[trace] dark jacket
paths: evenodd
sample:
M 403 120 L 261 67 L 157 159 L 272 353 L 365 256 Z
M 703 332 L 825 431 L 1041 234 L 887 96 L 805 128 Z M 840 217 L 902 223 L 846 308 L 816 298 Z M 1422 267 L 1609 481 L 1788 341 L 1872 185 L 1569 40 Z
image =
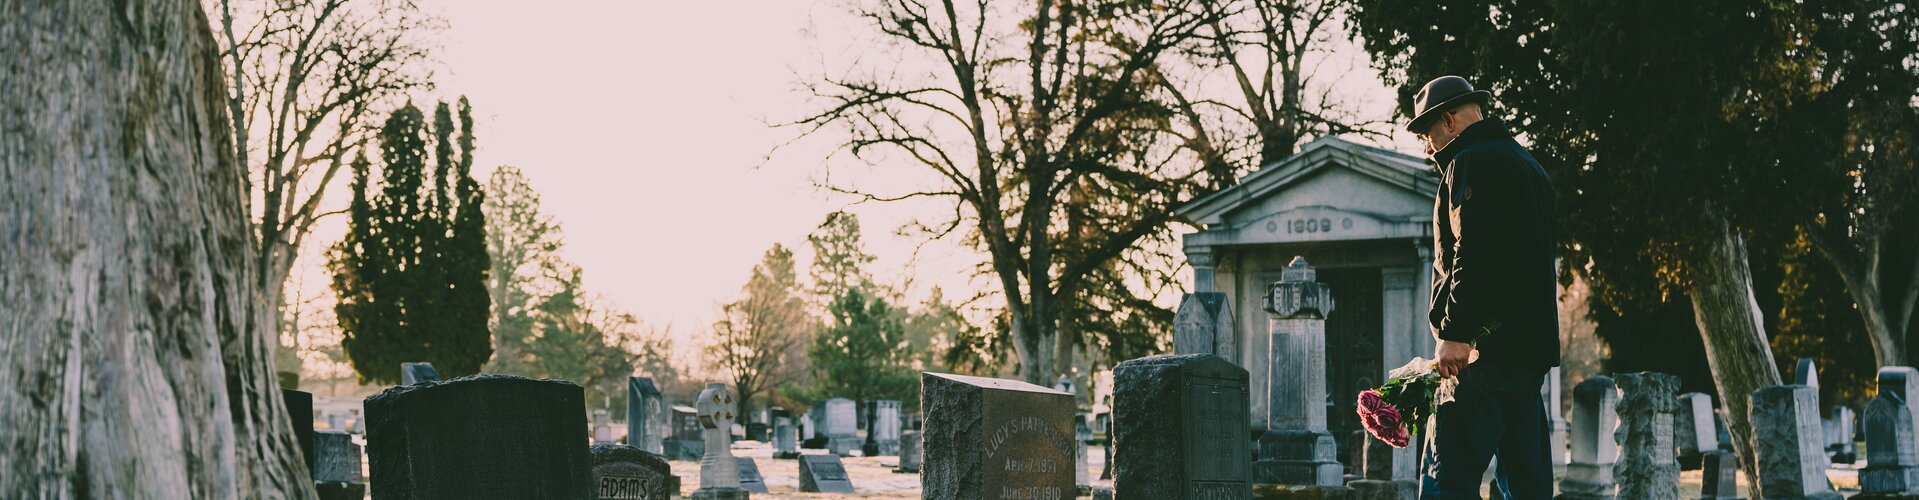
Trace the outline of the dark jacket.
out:
M 1554 255 L 1554 196 L 1550 179 L 1536 159 L 1515 141 L 1503 121 L 1491 117 L 1470 126 L 1433 157 L 1443 178 L 1437 195 L 1435 211 L 1435 271 L 1429 320 L 1438 339 L 1477 343 L 1481 362 L 1542 370 L 1559 364 L 1557 296 Z

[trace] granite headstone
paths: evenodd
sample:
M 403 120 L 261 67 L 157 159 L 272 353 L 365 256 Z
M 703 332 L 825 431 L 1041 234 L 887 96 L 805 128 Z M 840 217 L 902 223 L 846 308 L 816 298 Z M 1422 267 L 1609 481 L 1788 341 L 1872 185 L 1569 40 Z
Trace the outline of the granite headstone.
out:
M 751 457 L 735 457 L 739 474 L 739 482 L 740 488 L 752 493 L 769 493 L 768 489 L 764 479 L 760 472 L 756 462 Z
M 1683 470 L 1701 470 L 1702 466 L 1701 458 L 1704 453 L 1718 449 L 1717 435 L 1714 426 L 1714 412 L 1710 396 L 1702 393 L 1686 393 L 1678 396 L 1678 411 L 1675 415 L 1674 427 L 1678 453 L 1678 460 Z
M 1282 272 L 1280 281 L 1269 284 L 1264 308 L 1267 312 L 1270 341 L 1268 380 L 1260 386 L 1268 391 L 1267 430 L 1259 439 L 1259 458 L 1254 467 L 1254 483 L 1297 486 L 1313 491 L 1324 490 L 1333 496 L 1344 490 L 1343 467 L 1336 459 L 1337 449 L 1334 437 L 1328 432 L 1325 327 L 1326 317 L 1334 311 L 1333 295 L 1327 285 L 1316 281 L 1316 270 L 1302 257 L 1295 257 Z
M 1072 420 L 1075 410 L 1072 397 L 1062 392 L 1020 381 L 928 372 L 922 375 L 922 408 L 926 416 L 924 436 L 923 498 L 938 500 L 994 498 L 1071 498 L 1076 492 L 1072 467 L 1074 456 Z
M 1769 499 L 1798 499 L 1839 500 L 1841 496 L 1831 490 L 1825 473 L 1830 465 L 1825 451 L 1823 430 L 1819 424 L 1817 388 L 1804 385 L 1782 385 L 1762 388 L 1750 394 L 1750 417 L 1754 430 L 1754 442 L 1759 474 L 1760 491 Z
M 316 460 L 313 475 L 316 487 L 323 500 L 359 500 L 365 497 L 366 485 L 362 473 L 362 457 L 360 445 L 354 443 L 350 434 L 336 431 L 321 431 L 314 434 Z
M 895 471 L 901 473 L 918 473 L 922 467 L 922 437 L 920 431 L 905 431 L 901 433 L 899 464 Z
M 440 376 L 431 363 L 423 362 L 402 363 L 401 372 L 402 381 L 400 385 L 413 385 L 426 382 L 438 382 L 442 380 Z
M 1620 459 L 1615 463 L 1613 475 L 1618 486 L 1617 494 L 1619 498 L 1646 500 L 1679 500 L 1679 469 L 1674 441 L 1674 416 L 1679 410 L 1675 393 L 1679 385 L 1678 378 L 1669 374 L 1650 372 L 1617 374 L 1613 379 L 1621 393 L 1615 407 L 1620 422 L 1615 436 L 1620 448 Z
M 446 381 L 395 386 L 365 400 L 372 497 L 377 500 L 394 499 L 547 498 L 584 499 L 593 497 L 582 387 L 563 381 L 535 380 L 503 375 L 478 375 Z
M 281 391 L 284 405 L 290 419 L 306 465 L 311 473 L 316 465 L 315 437 L 314 422 L 313 398 L 311 393 L 283 388 Z
M 1614 500 L 1617 490 L 1614 478 L 1614 468 L 1619 456 L 1618 444 L 1614 437 L 1618 424 L 1617 411 L 1618 394 L 1613 378 L 1601 375 L 1592 377 L 1575 386 L 1573 414 L 1570 423 L 1570 462 L 1566 476 L 1559 485 L 1560 494 L 1556 498 L 1563 500 Z
M 1115 368 L 1114 420 L 1114 491 L 1121 498 L 1244 500 L 1251 497 L 1251 464 L 1245 456 L 1219 452 L 1243 447 L 1247 438 L 1249 384 L 1247 371 L 1219 356 L 1206 354 L 1148 356 L 1123 362 Z
M 1916 431 L 1912 410 L 1913 403 L 1910 382 L 1919 381 L 1919 374 L 1912 367 L 1882 367 L 1879 372 L 1878 394 L 1867 404 L 1863 415 L 1867 466 L 1859 474 L 1862 493 L 1855 499 L 1919 499 L 1919 431 Z
M 591 475 L 597 500 L 665 500 L 678 493 L 668 489 L 669 485 L 675 485 L 668 462 L 658 456 L 633 446 L 614 443 L 601 443 L 591 446 L 592 464 Z
M 670 424 L 667 420 L 669 406 L 650 377 L 635 377 L 628 378 L 627 405 L 627 443 L 649 453 L 665 455 L 664 442 Z
M 799 461 L 800 491 L 820 493 L 856 493 L 839 455 L 830 454 L 822 455 L 801 455 Z

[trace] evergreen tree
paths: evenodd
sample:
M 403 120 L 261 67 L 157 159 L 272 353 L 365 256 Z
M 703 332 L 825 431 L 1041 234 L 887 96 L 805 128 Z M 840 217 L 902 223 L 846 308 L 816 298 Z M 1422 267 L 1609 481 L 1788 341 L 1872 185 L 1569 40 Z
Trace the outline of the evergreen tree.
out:
M 863 250 L 859 219 L 856 215 L 843 211 L 836 211 L 829 214 L 808 239 L 814 250 L 814 260 L 811 274 L 814 281 L 814 292 L 822 303 L 831 303 L 848 289 L 868 287 L 872 284 L 871 276 L 864 268 L 876 259 Z
M 848 397 L 858 401 L 881 399 L 917 400 L 919 386 L 900 313 L 883 298 L 870 296 L 860 288 L 851 288 L 843 292 L 829 307 L 834 324 L 814 338 L 809 350 L 816 376 L 816 392 L 822 396 Z
M 429 128 L 420 109 L 410 104 L 392 113 L 380 131 L 381 187 L 378 196 L 371 195 L 372 165 L 362 152 L 353 163 L 354 177 L 348 233 L 331 254 L 335 290 L 341 300 L 334 310 L 343 331 L 342 347 L 363 382 L 398 383 L 400 362 L 429 361 L 445 376 L 475 374 L 491 354 L 491 339 L 487 327 L 490 300 L 484 285 L 489 266 L 484 241 L 483 195 L 470 172 L 473 145 L 470 108 L 462 98 L 457 159 L 452 138 L 456 124 L 444 102 L 436 110 L 434 125 Z M 433 155 L 427 153 L 428 132 L 438 141 Z M 436 161 L 431 185 L 427 185 L 427 161 Z

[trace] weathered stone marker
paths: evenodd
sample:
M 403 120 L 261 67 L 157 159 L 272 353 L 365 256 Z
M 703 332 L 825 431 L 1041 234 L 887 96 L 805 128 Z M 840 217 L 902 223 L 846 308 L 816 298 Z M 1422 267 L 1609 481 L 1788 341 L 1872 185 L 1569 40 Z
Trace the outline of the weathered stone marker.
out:
M 1851 464 L 1857 460 L 1857 450 L 1853 439 L 1854 435 L 1854 423 L 1856 416 L 1852 408 L 1843 405 L 1833 408 L 1833 418 L 1824 420 L 1822 424 L 1827 444 L 1826 449 L 1834 464 Z
M 1914 407 L 1915 382 L 1919 382 L 1919 372 L 1909 367 L 1882 367 L 1878 373 L 1878 394 L 1867 404 L 1863 415 L 1867 466 L 1859 473 L 1862 494 L 1855 499 L 1919 499 L 1919 431 L 1915 431 Z
M 900 460 L 895 472 L 900 473 L 918 473 L 922 467 L 922 439 L 920 431 L 904 431 L 901 436 L 900 445 Z
M 1613 473 L 1618 485 L 1617 497 L 1638 500 L 1678 500 L 1680 468 L 1677 462 L 1674 440 L 1674 414 L 1679 410 L 1675 393 L 1679 385 L 1678 378 L 1665 373 L 1641 372 L 1618 374 L 1613 378 L 1621 394 L 1615 407 L 1620 422 L 1615 435 L 1621 451 L 1620 458 L 1614 466 Z
M 1548 441 L 1548 453 L 1549 461 L 1554 467 L 1556 474 L 1563 475 L 1563 469 L 1568 464 L 1569 456 L 1567 441 L 1569 430 L 1561 405 L 1563 400 L 1561 367 L 1550 368 L 1541 387 L 1541 398 L 1548 421 L 1549 434 Z M 1417 460 L 1409 446 L 1405 456 L 1410 460 Z
M 739 483 L 741 488 L 751 493 L 768 493 L 769 491 L 755 461 L 749 457 L 735 457 L 739 474 Z
M 831 493 L 856 493 L 839 455 L 827 454 L 825 455 L 801 455 L 799 462 L 800 490 L 804 492 Z
M 426 382 L 438 382 L 442 380 L 436 369 L 429 362 L 411 362 L 402 364 L 401 371 L 402 381 L 400 385 L 413 385 Z
M 1812 387 L 1816 391 L 1819 387 L 1818 373 L 1815 361 L 1809 358 L 1800 358 L 1796 360 L 1794 385 L 1802 385 Z
M 1574 406 L 1571 422 L 1570 462 L 1566 476 L 1559 486 L 1560 493 L 1556 498 L 1563 500 L 1611 500 L 1616 498 L 1616 484 L 1614 480 L 1614 468 L 1619 456 L 1618 442 L 1613 438 L 1619 424 L 1616 409 L 1619 396 L 1613 378 L 1601 375 L 1589 378 L 1574 387 Z
M 701 487 L 690 498 L 694 500 L 743 500 L 750 497 L 749 493 L 741 488 L 738 464 L 731 452 L 731 430 L 737 409 L 729 391 L 724 383 L 709 383 L 696 400 L 698 419 L 704 434 L 704 454 L 701 459 L 700 480 Z
M 1819 422 L 1817 388 L 1800 384 L 1764 387 L 1751 394 L 1750 419 L 1754 428 L 1754 446 L 1758 464 L 1760 489 L 1767 499 L 1800 499 L 1837 500 L 1843 498 L 1830 489 L 1826 475 L 1830 464 L 1824 450 L 1824 434 Z
M 661 457 L 632 446 L 613 443 L 594 444 L 590 450 L 593 465 L 591 473 L 596 500 L 665 500 L 678 492 L 667 489 L 670 485 L 677 485 L 677 481 L 673 481 L 669 465 Z
M 1316 270 L 1302 257 L 1296 257 L 1282 272 L 1280 281 L 1270 284 L 1265 309 L 1268 314 L 1271 340 L 1269 380 L 1263 386 L 1268 391 L 1267 431 L 1260 438 L 1260 453 L 1254 469 L 1254 482 L 1260 483 L 1344 490 L 1341 464 L 1336 461 L 1337 447 L 1327 425 L 1325 318 L 1334 308 L 1330 287 L 1316 281 Z
M 697 461 L 704 457 L 704 431 L 699 422 L 698 413 L 695 408 L 683 405 L 670 406 L 670 434 L 664 443 L 665 457 L 669 460 L 682 460 Z
M 583 499 L 593 497 L 582 388 L 564 381 L 536 380 L 500 375 L 478 375 L 446 381 L 395 386 L 365 400 L 372 495 L 374 499 L 418 499 L 529 498 Z
M 311 473 L 316 465 L 315 436 L 313 409 L 313 399 L 311 393 L 281 388 L 284 407 L 289 416 L 306 465 Z
M 627 423 L 628 431 L 626 440 L 628 444 L 650 453 L 664 455 L 664 440 L 669 424 L 667 420 L 668 405 L 650 377 L 628 377 Z
M 1221 451 L 1243 449 L 1247 438 L 1249 392 L 1247 371 L 1219 356 L 1208 354 L 1148 356 L 1123 362 L 1115 368 L 1114 421 L 1114 491 L 1121 498 L 1242 500 L 1251 497 L 1251 464 L 1244 455 Z
M 1076 413 L 1071 395 L 1021 381 L 925 372 L 922 376 L 922 408 L 927 419 L 923 430 L 925 462 L 922 474 L 923 498 L 934 500 L 1018 498 L 1022 499 L 1069 498 L 1075 495 L 1072 417 Z
M 344 432 L 332 431 L 321 431 L 314 434 L 316 460 L 313 475 L 317 490 L 323 500 L 359 500 L 365 497 L 366 485 L 361 473 L 361 448 L 352 441 L 352 436 Z
M 1229 360 L 1236 359 L 1237 351 L 1234 335 L 1234 315 L 1225 293 L 1215 292 L 1186 293 L 1177 308 L 1173 322 L 1175 354 L 1214 354 Z
M 799 455 L 797 428 L 793 424 L 789 417 L 776 417 L 774 427 L 774 445 L 775 451 L 772 458 L 779 459 L 793 459 Z
M 1678 459 L 1683 470 L 1702 470 L 1701 459 L 1704 453 L 1719 449 L 1717 435 L 1714 426 L 1714 412 L 1710 396 L 1702 393 L 1686 393 L 1678 396 L 1678 410 L 1674 419 L 1675 438 L 1678 448 Z M 1705 468 L 1707 474 L 1714 472 Z
M 827 436 L 826 449 L 838 456 L 851 456 L 853 451 L 861 449 L 862 443 L 857 434 L 857 404 L 851 400 L 843 398 L 832 398 L 815 404 L 813 413 L 818 415 L 816 418 L 820 426 L 819 432 Z
M 876 456 L 895 456 L 899 454 L 899 447 L 901 420 L 900 416 L 901 402 L 897 400 L 880 400 L 874 402 L 875 414 L 868 430 L 876 446 Z
M 1736 500 L 1741 497 L 1737 482 L 1737 476 L 1740 466 L 1732 452 L 1715 449 L 1701 453 L 1702 488 L 1699 500 Z

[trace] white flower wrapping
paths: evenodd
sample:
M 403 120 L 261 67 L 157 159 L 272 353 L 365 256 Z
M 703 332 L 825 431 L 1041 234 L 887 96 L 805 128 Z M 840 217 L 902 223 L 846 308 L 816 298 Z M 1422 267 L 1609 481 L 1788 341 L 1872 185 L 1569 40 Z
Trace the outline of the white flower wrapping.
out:
M 1432 407 L 1436 408 L 1454 400 L 1454 393 L 1458 383 L 1458 377 L 1441 378 L 1436 369 L 1436 361 L 1419 357 L 1415 357 L 1406 364 L 1389 372 L 1388 379 L 1415 378 L 1422 378 L 1431 381 L 1435 381 Z

